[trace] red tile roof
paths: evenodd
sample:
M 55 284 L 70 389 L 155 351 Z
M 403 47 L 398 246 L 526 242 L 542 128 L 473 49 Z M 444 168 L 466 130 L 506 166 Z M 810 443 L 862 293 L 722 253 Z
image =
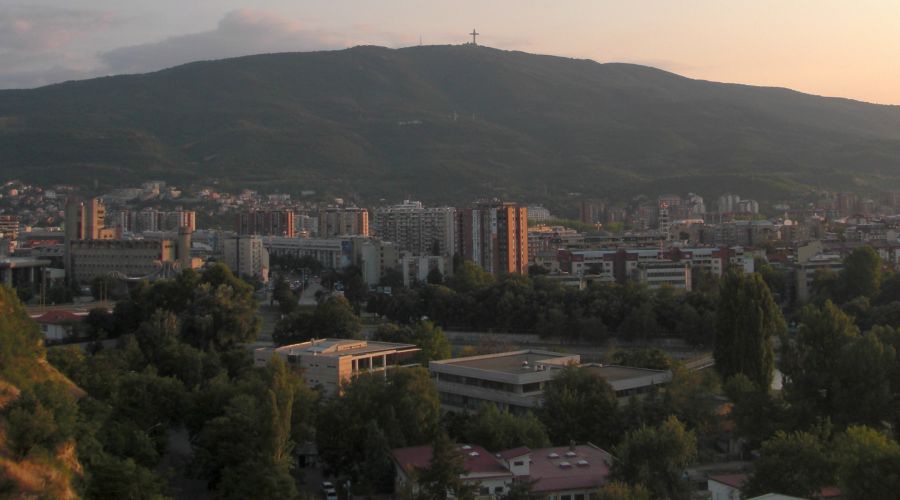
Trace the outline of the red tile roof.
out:
M 83 320 L 85 316 L 76 314 L 65 310 L 51 310 L 39 316 L 33 318 L 37 323 L 44 324 L 59 324 L 69 322 L 79 322 Z
M 458 450 L 464 457 L 464 467 L 468 475 L 476 475 L 483 477 L 511 475 L 509 471 L 492 455 L 482 447 L 473 445 L 459 445 Z M 424 469 L 430 466 L 433 448 L 429 445 L 404 448 L 392 450 L 392 457 L 404 470 L 409 471 L 416 469 Z
M 748 474 L 724 474 L 722 475 L 709 476 L 709 479 L 726 485 L 740 490 L 748 480 L 749 478 Z
M 530 453 L 530 448 L 522 446 L 509 450 L 503 451 L 498 454 L 500 458 L 507 460 L 514 458 L 520 457 L 529 453 Z
M 574 450 L 569 446 L 546 448 L 531 451 L 530 480 L 535 481 L 532 488 L 534 493 L 564 491 L 599 487 L 605 484 L 610 472 L 609 468 L 612 458 L 609 453 L 591 444 L 574 446 Z

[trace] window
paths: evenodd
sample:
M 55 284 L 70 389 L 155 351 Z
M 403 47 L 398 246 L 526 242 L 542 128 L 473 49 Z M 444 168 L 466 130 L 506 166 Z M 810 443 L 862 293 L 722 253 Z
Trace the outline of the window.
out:
M 522 466 L 524 465 L 524 461 L 515 461 L 514 464 L 514 466 Z
M 480 494 L 483 495 L 489 495 L 490 493 L 490 489 L 487 487 L 480 487 Z
M 498 486 L 494 488 L 494 493 L 497 494 L 502 494 L 504 490 L 504 487 L 502 486 Z

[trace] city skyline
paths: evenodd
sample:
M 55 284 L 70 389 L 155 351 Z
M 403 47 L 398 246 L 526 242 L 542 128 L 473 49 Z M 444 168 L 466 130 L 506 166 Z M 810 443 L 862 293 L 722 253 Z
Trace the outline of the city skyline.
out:
M 550 8 L 540 3 L 481 2 L 432 3 L 424 7 L 410 2 L 325 2 L 316 0 L 300 4 L 279 0 L 248 3 L 236 0 L 202 1 L 185 4 L 167 0 L 157 2 L 137 1 L 124 6 L 110 0 L 74 0 L 61 6 L 57 1 L 0 4 L 0 88 L 26 88 L 73 79 L 156 70 L 192 61 L 271 52 L 340 49 L 366 43 L 396 48 L 417 45 L 469 43 L 473 27 L 479 32 L 478 43 L 496 48 L 592 59 L 601 62 L 628 62 L 653 66 L 693 78 L 756 85 L 786 87 L 804 92 L 888 104 L 900 104 L 900 70 L 889 63 L 900 47 L 900 40 L 893 36 L 900 14 L 900 4 L 879 0 L 852 3 L 799 1 L 788 4 L 766 1 L 722 5 L 711 0 L 659 1 L 653 7 L 569 0 Z

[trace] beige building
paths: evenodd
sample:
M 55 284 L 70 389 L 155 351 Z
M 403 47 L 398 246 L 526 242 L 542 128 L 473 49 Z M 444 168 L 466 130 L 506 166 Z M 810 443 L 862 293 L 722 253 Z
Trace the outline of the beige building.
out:
M 176 269 L 177 248 L 176 241 L 171 239 L 153 240 L 77 240 L 68 242 L 69 250 L 71 278 L 77 283 L 87 283 L 99 276 L 115 275 L 125 278 L 152 278 L 170 274 Z
M 318 237 L 323 238 L 331 238 L 341 236 L 369 236 L 369 228 L 368 211 L 363 208 L 327 208 L 320 211 L 318 221 L 319 226 Z
M 311 387 L 320 387 L 326 395 L 337 395 L 343 383 L 360 373 L 383 371 L 390 367 L 402 365 L 420 350 L 416 345 L 349 339 L 315 339 L 307 342 L 275 348 L 271 347 L 257 348 L 254 353 L 254 361 L 257 366 L 265 366 L 274 355 L 280 356 L 291 366 L 299 368 L 303 371 L 304 378 Z
M 232 271 L 235 275 L 259 278 L 263 282 L 268 281 L 269 265 L 269 254 L 264 246 L 263 239 L 257 235 L 240 235 L 224 239 L 224 262 Z

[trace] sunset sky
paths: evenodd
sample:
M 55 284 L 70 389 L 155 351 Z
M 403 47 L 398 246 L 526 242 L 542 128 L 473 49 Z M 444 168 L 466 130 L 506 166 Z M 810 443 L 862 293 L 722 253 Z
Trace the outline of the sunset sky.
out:
M 592 59 L 602 62 L 631 62 L 659 67 L 690 77 L 729 82 L 788 87 L 815 94 L 846 97 L 885 104 L 900 104 L 900 0 L 612 0 L 461 0 L 451 1 L 395 0 L 108 0 L 0 0 L 0 88 L 19 88 L 99 75 L 150 71 L 190 61 L 276 51 L 299 51 L 343 48 L 363 43 L 399 47 L 417 44 L 420 34 L 424 44 L 463 43 L 474 26 L 481 34 L 480 43 L 498 48 Z

